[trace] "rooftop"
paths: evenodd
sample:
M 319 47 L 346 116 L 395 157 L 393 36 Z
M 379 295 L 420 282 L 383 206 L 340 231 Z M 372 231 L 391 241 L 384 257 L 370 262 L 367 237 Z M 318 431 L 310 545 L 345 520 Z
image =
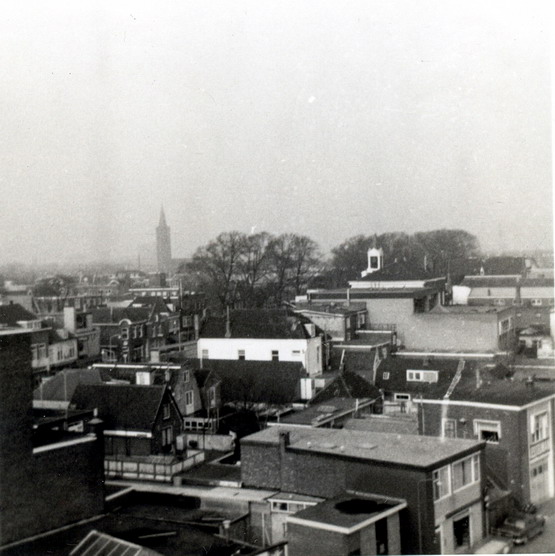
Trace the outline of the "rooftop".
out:
M 381 287 L 369 288 L 358 287 L 356 288 L 347 288 L 323 290 L 313 290 L 309 292 L 310 298 L 314 300 L 324 300 L 347 299 L 347 295 L 353 300 L 360 299 L 383 298 L 419 298 L 436 293 L 437 289 L 426 287 Z M 349 294 L 346 293 L 349 289 Z
M 329 314 L 346 315 L 355 314 L 361 311 L 366 311 L 366 304 L 361 302 L 357 303 L 350 303 L 338 304 L 334 302 L 326 303 L 313 303 L 309 302 L 307 303 L 297 303 L 295 307 L 295 311 L 304 312 L 313 312 Z
M 346 493 L 346 495 L 325 501 L 295 513 L 291 521 L 298 523 L 301 521 L 306 522 L 314 522 L 344 529 L 346 533 L 353 532 L 381 518 L 385 512 L 390 512 L 395 508 L 398 512 L 406 506 L 406 502 L 402 500 L 372 496 L 363 496 Z
M 431 280 L 445 278 L 422 267 L 416 267 L 402 260 L 397 260 L 397 261 L 387 264 L 381 269 L 371 273 L 364 277 L 356 280 L 360 282 L 369 281 L 375 282 L 378 281 L 401 281 L 424 280 Z
M 387 465 L 394 465 L 432 469 L 463 456 L 477 451 L 486 444 L 475 440 L 442 438 L 438 437 L 355 431 L 338 429 L 273 426 L 242 439 L 242 445 L 270 444 L 279 445 L 281 432 L 289 432 L 290 436 L 289 449 L 365 460 Z
M 230 312 L 228 328 L 227 316 L 215 317 L 210 317 L 202 327 L 200 338 L 241 338 L 264 339 L 306 339 L 310 337 L 308 332 L 303 325 L 311 323 L 308 319 L 287 309 L 253 309 L 249 310 L 235 310 Z

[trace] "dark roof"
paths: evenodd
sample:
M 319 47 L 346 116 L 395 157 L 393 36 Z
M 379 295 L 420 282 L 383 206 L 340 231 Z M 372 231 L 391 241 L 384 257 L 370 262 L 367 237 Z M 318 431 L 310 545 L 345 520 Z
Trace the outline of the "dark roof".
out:
M 139 307 L 148 308 L 152 310 L 156 313 L 170 313 L 172 312 L 161 297 L 157 296 L 137 296 L 130 303 L 129 307 L 135 308 Z
M 39 387 L 34 390 L 33 398 L 37 400 L 66 401 L 71 400 L 76 389 L 79 384 L 101 384 L 103 381 L 101 374 L 97 369 L 65 369 L 41 383 Z
M 491 378 L 486 374 L 479 388 L 477 387 L 476 380 L 468 376 L 461 380 L 450 397 L 451 400 L 461 401 L 478 402 L 490 404 L 521 406 L 555 395 L 555 383 L 545 382 L 534 382 L 533 385 L 528 385 L 526 381 Z
M 310 291 L 310 298 L 313 300 L 342 300 L 347 299 L 347 290 L 349 290 L 349 296 L 352 301 L 358 299 L 362 300 L 376 298 L 421 298 L 432 294 L 437 293 L 437 288 L 429 287 L 401 287 L 391 288 L 387 287 L 379 288 L 371 288 L 354 287 L 346 289 L 335 289 Z
M 215 360 L 211 359 L 202 361 L 203 370 L 213 370 L 221 380 L 221 398 L 223 403 L 238 402 L 243 402 L 282 404 L 292 403 L 300 398 L 300 379 L 307 376 L 301 363 L 291 362 L 269 361 Z
M 386 265 L 381 269 L 358 279 L 353 281 L 370 281 L 374 282 L 379 281 L 393 281 L 416 280 L 430 280 L 442 278 L 444 276 L 439 276 L 435 273 L 427 270 L 422 267 L 417 267 L 402 260 L 397 261 Z
M 354 303 L 347 303 L 324 302 L 318 303 L 308 302 L 306 303 L 296 303 L 295 308 L 295 312 L 313 312 L 334 314 L 341 315 L 346 315 L 355 314 L 359 312 L 367 310 L 366 304 L 362 302 Z
M 311 399 L 310 405 L 318 404 L 329 400 L 333 398 L 344 398 L 351 399 L 366 398 L 375 399 L 380 397 L 380 393 L 377 387 L 372 384 L 359 375 L 353 372 L 345 371 L 339 375 Z
M 128 319 L 132 322 L 144 321 L 149 319 L 151 312 L 150 308 L 127 307 L 123 308 L 119 307 L 104 307 L 100 308 L 96 308 L 91 310 L 93 321 L 96 324 L 108 324 L 112 323 L 116 324 L 124 319 Z
M 523 257 L 499 256 L 497 257 L 491 257 L 485 260 L 483 264 L 484 272 L 489 275 L 518 274 L 523 273 L 526 269 L 526 259 Z
M 306 339 L 310 336 L 303 325 L 311 323 L 308 319 L 289 310 L 271 309 L 254 309 L 250 310 L 235 310 L 230 312 L 230 338 L 283 339 Z M 209 317 L 201 330 L 200 338 L 226 338 L 227 327 L 226 323 L 227 317 Z
M 486 276 L 478 275 L 476 276 L 465 276 L 464 280 L 460 284 L 472 288 L 510 287 L 516 287 L 518 283 L 518 276 Z
M 21 305 L 15 303 L 11 303 L 7 305 L 0 305 L 0 323 L 10 326 L 17 326 L 18 321 L 29 321 L 38 320 L 38 316 L 22 307 Z
M 166 390 L 166 386 L 152 386 L 117 384 L 78 385 L 71 401 L 78 409 L 98 409 L 98 416 L 105 422 L 106 429 L 122 429 L 140 431 L 151 431 L 164 395 Z
M 460 360 L 456 358 L 415 358 L 391 356 L 381 362 L 376 372 L 376 378 L 375 385 L 386 392 L 404 392 L 419 395 L 430 398 L 443 398 L 449 387 L 456 373 Z M 433 370 L 438 371 L 438 382 L 407 381 L 407 370 Z M 471 373 L 474 377 L 474 369 L 478 362 L 466 360 L 463 373 Z M 384 379 L 384 373 L 389 373 L 389 377 Z
M 374 363 L 376 356 L 376 348 L 365 350 L 354 350 L 346 349 L 343 356 L 343 349 L 339 348 L 335 348 L 331 350 L 330 357 L 330 365 L 332 370 L 338 371 L 343 363 L 344 370 L 356 372 L 363 371 L 372 371 L 374 367 Z

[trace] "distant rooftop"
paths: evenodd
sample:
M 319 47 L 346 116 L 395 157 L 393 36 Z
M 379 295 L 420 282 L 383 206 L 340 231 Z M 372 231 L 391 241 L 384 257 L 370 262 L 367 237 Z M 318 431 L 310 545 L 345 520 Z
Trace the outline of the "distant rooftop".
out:
M 273 426 L 242 439 L 242 445 L 270 444 L 279 445 L 281 431 L 290 433 L 289 449 L 365 460 L 383 464 L 433 469 L 445 463 L 479 450 L 485 443 L 474 440 L 443 438 L 437 437 L 354 431 L 350 430 L 277 426 Z

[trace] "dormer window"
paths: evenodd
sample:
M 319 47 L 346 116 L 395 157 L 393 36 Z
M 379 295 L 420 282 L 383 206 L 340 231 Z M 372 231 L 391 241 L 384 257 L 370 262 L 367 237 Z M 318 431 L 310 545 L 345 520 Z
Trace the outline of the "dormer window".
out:
M 438 371 L 434 370 L 407 370 L 407 382 L 425 382 L 434 383 L 438 381 Z

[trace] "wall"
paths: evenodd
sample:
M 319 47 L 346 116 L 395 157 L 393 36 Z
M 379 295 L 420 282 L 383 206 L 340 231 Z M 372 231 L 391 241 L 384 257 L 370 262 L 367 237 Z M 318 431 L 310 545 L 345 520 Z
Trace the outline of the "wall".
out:
M 419 413 L 419 430 L 422 435 L 441 436 L 441 427 L 442 417 L 456 420 L 456 435 L 460 438 L 478 438 L 474 433 L 474 420 L 484 420 L 499 421 L 501 425 L 501 437 L 498 444 L 488 443 L 485 450 L 485 465 L 488 473 L 494 472 L 500 487 L 512 489 L 517 499 L 523 499 L 525 493 L 523 489 L 523 455 L 526 459 L 527 450 L 526 446 L 527 438 L 523 430 L 525 426 L 525 417 L 520 412 L 504 410 L 494 407 L 477 407 L 453 405 L 427 404 L 420 404 L 422 409 Z
M 405 331 L 405 346 L 410 349 L 461 351 L 495 351 L 499 350 L 498 321 L 497 314 L 483 315 L 477 315 L 438 313 L 415 314 L 409 326 Z
M 202 350 L 208 350 L 208 359 L 238 360 L 238 350 L 245 350 L 245 360 L 264 361 L 272 361 L 272 351 L 279 350 L 279 361 L 301 362 L 310 374 L 315 374 L 321 372 L 322 366 L 316 364 L 316 346 L 322 344 L 320 336 L 307 340 L 271 339 L 241 339 L 231 338 L 227 339 L 213 338 L 202 338 L 198 340 L 197 349 L 198 358 L 202 358 Z M 292 352 L 299 351 L 298 355 Z
M 319 529 L 315 529 L 294 523 L 288 523 L 288 552 L 289 556 L 345 556 L 350 553 L 350 549 L 355 550 L 360 543 L 355 539 L 349 539 L 349 537 L 343 534 Z M 350 545 L 354 545 L 351 549 Z

